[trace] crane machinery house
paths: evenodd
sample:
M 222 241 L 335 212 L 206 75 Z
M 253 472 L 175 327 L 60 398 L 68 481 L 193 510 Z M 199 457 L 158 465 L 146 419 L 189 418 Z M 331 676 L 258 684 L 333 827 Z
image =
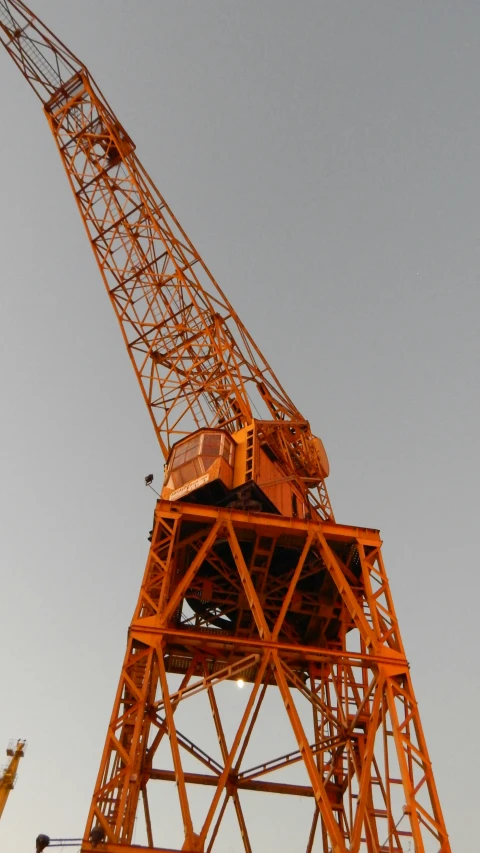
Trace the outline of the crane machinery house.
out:
M 281 453 L 276 454 L 273 442 L 268 443 L 265 436 L 265 424 L 255 421 L 250 425 L 232 434 L 218 430 L 200 430 L 173 445 L 167 460 L 165 480 L 161 495 L 165 499 L 173 501 L 189 498 L 199 502 L 256 509 L 304 518 L 310 514 L 304 491 L 290 479 L 282 466 Z M 312 444 L 318 457 L 318 483 L 328 475 L 328 460 L 320 439 L 313 439 Z M 315 477 L 310 476 L 309 485 L 315 484 Z

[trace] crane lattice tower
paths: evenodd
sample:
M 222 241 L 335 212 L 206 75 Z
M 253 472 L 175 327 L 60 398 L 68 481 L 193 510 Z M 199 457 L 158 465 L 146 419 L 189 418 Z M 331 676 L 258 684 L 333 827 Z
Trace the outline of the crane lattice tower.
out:
M 9 796 L 14 787 L 21 758 L 25 756 L 26 740 L 18 740 L 9 742 L 7 750 L 7 755 L 9 758 L 9 762 L 0 773 L 0 818 L 1 818 Z
M 378 530 L 343 525 L 334 519 L 325 482 L 329 472 L 325 449 L 283 388 L 138 159 L 135 146 L 85 67 L 20 0 L 0 0 L 0 40 L 42 103 L 102 277 L 142 391 L 166 463 L 164 484 L 155 511 L 151 543 L 85 830 L 82 853 L 146 850 L 195 853 L 238 849 L 262 851 L 278 848 L 273 832 L 283 833 L 288 849 L 310 853 L 451 853 L 384 564 Z

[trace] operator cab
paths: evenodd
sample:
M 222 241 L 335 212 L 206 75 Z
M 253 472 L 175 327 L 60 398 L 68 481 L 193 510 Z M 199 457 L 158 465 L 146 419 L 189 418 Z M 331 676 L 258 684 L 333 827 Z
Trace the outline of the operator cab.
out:
M 167 461 L 164 484 L 161 497 L 171 501 L 177 501 L 194 492 L 202 492 L 195 495 L 194 502 L 217 504 L 233 487 L 235 443 L 228 433 L 219 430 L 203 429 L 176 443 L 173 447 Z

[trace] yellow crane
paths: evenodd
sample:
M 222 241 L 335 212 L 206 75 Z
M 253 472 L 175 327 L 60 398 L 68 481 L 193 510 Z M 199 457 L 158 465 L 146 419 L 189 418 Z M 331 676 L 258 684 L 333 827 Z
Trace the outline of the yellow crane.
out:
M 24 756 L 26 744 L 25 740 L 10 741 L 7 751 L 7 756 L 11 759 L 0 775 L 0 819 L 2 815 L 9 795 L 14 786 L 17 774 L 20 759 Z

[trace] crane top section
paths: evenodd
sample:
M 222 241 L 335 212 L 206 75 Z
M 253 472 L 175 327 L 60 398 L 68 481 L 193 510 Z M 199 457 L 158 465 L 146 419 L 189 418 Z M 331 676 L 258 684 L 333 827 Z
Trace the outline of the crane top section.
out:
M 305 506 L 327 520 L 333 516 L 324 480 L 329 471 L 323 447 L 284 389 L 137 157 L 134 145 L 85 67 L 37 18 L 20 0 L 0 0 L 0 40 L 42 102 L 111 302 L 115 312 L 165 459 L 175 444 L 200 429 L 220 429 L 233 436 L 259 422 L 262 443 L 278 467 L 274 474 L 295 483 L 305 498 Z
M 85 67 L 74 55 L 47 27 L 42 24 L 20 0 L 0 0 L 0 21 L 1 39 L 5 47 L 41 101 L 45 103 L 75 74 L 82 70 L 86 72 Z
M 11 741 L 8 746 L 6 752 L 10 760 L 7 765 L 0 774 L 0 818 L 3 812 L 9 795 L 14 786 L 20 760 L 24 756 L 26 745 L 26 740 L 18 740 L 16 741 Z
M 8 757 L 15 758 L 19 758 L 23 757 L 25 752 L 26 746 L 26 740 L 19 739 L 18 741 L 11 740 L 8 745 L 6 752 Z

